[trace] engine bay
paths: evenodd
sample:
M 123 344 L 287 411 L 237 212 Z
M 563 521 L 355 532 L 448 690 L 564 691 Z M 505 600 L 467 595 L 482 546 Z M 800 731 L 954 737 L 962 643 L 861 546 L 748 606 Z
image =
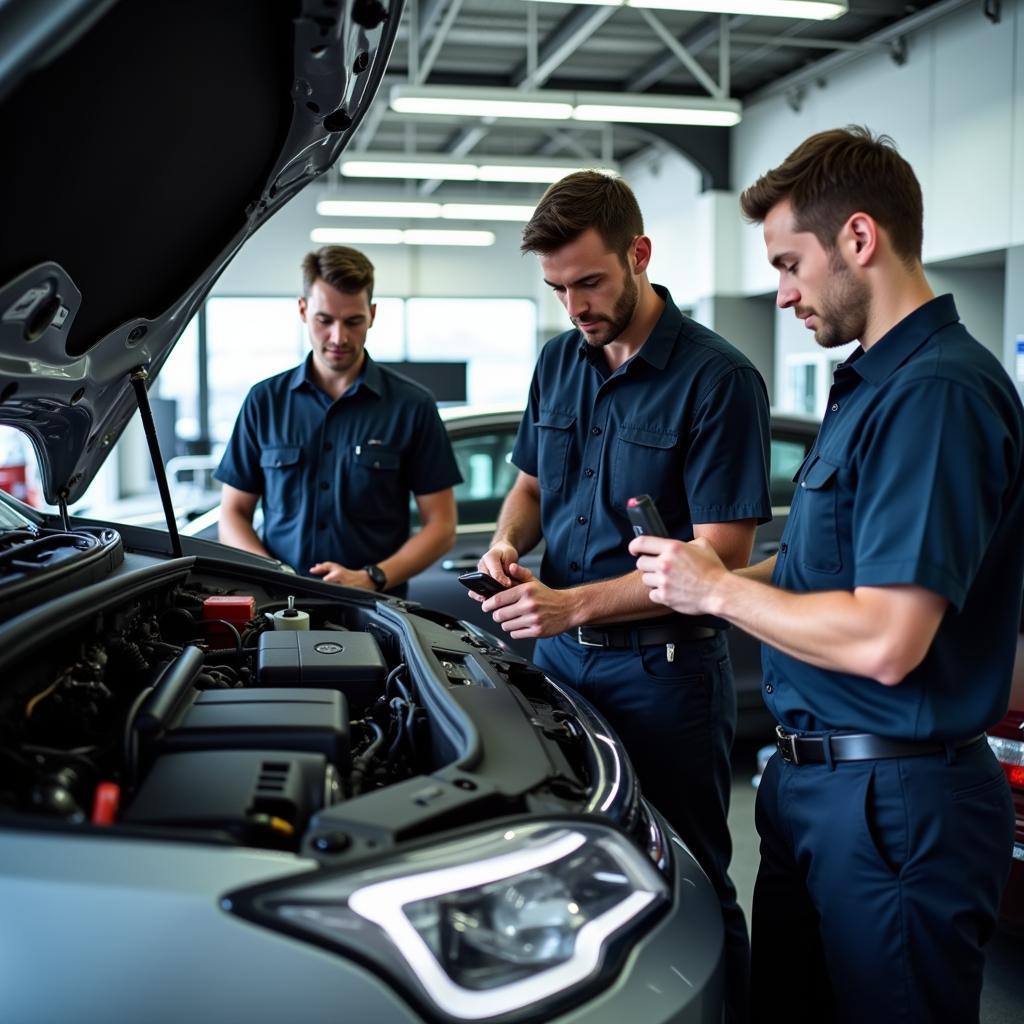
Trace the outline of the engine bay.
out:
M 485 636 L 446 616 L 309 581 L 268 573 L 201 572 L 192 557 L 124 572 L 121 579 L 66 595 L 54 606 L 6 624 L 0 700 L 0 818 L 39 825 L 286 850 L 336 858 L 450 825 L 540 809 L 580 813 L 591 795 L 592 758 L 570 707 L 537 669 Z

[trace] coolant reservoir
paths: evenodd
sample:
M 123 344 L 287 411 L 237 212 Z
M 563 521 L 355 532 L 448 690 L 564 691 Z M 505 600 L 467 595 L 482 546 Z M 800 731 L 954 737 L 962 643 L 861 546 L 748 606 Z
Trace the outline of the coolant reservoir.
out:
M 294 596 L 288 596 L 288 608 L 277 611 L 273 615 L 274 630 L 310 630 L 310 614 L 294 608 L 295 600 Z

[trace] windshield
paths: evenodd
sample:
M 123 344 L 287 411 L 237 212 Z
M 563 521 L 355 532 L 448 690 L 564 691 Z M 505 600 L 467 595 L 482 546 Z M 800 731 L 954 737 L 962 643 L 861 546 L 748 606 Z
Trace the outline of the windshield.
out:
M 18 511 L 13 505 L 13 498 L 0 490 L 0 531 L 15 529 L 36 528 L 36 524 Z

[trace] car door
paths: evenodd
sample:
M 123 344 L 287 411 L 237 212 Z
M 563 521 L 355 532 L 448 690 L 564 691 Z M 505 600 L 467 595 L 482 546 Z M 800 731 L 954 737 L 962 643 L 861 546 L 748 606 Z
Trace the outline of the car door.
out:
M 408 595 L 410 599 L 470 621 L 495 634 L 505 636 L 491 618 L 457 581 L 458 574 L 476 569 L 479 559 L 489 547 L 501 506 L 518 473 L 510 459 L 521 414 L 512 412 L 450 420 L 446 423 L 455 457 L 464 481 L 455 487 L 458 521 L 457 536 L 454 548 L 410 582 Z M 542 545 L 522 558 L 522 564 L 538 575 L 543 549 Z M 504 638 L 520 654 L 529 657 L 535 643 L 531 640 L 515 640 Z

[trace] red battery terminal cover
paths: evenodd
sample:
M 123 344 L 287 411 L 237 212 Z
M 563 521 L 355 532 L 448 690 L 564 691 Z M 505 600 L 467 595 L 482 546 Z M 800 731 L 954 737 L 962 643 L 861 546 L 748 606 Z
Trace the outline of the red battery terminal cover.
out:
M 120 788 L 117 783 L 107 781 L 99 783 L 95 791 L 91 819 L 93 824 L 105 826 L 113 824 L 118 812 L 120 800 Z
M 256 617 L 256 599 L 250 595 L 219 595 L 206 598 L 203 603 L 203 620 L 224 620 L 231 623 L 241 632 L 249 621 Z M 207 638 L 210 646 L 216 648 L 234 646 L 236 641 L 234 637 L 222 624 L 214 622 L 207 630 Z

